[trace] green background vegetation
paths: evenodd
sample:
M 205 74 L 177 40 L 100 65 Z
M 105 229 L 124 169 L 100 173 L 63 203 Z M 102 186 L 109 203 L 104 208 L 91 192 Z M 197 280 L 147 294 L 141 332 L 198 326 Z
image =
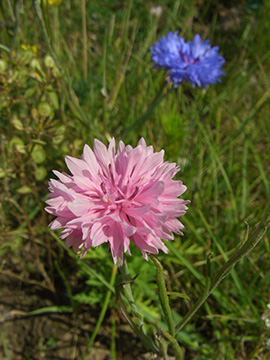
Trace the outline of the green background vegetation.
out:
M 150 2 L 138 1 L 86 1 L 86 9 L 82 12 L 82 0 L 65 1 L 58 7 L 43 7 L 43 27 L 32 0 L 5 0 L 0 3 L 0 219 L 1 280 L 9 279 L 23 286 L 30 284 L 32 289 L 45 289 L 51 296 L 50 309 L 36 303 L 31 305 L 32 316 L 71 311 L 73 319 L 78 317 L 83 306 L 97 318 L 105 298 L 109 304 L 102 326 L 110 327 L 111 339 L 107 345 L 112 359 L 118 358 L 121 333 L 118 326 L 123 323 L 110 280 L 113 263 L 105 245 L 91 251 L 81 260 L 64 248 L 47 226 L 51 218 L 43 209 L 46 198 L 48 178 L 53 177 L 52 170 L 67 171 L 64 161 L 65 155 L 80 157 L 85 142 L 91 146 L 95 137 L 106 143 L 113 137 L 135 146 L 141 136 L 158 151 L 165 148 L 166 160 L 176 162 L 182 168 L 178 176 L 188 188 L 183 197 L 191 200 L 188 212 L 183 218 L 185 236 L 169 243 L 169 255 L 160 254 L 159 258 L 164 266 L 169 290 L 184 293 L 194 301 L 203 292 L 206 254 L 212 252 L 212 273 L 223 264 L 243 238 L 248 224 L 252 229 L 259 222 L 270 196 L 269 180 L 270 142 L 269 101 L 270 97 L 270 7 L 268 1 L 219 2 L 214 0 L 196 1 L 191 0 Z M 212 295 L 193 320 L 179 335 L 179 340 L 185 349 L 187 359 L 270 359 L 270 332 L 262 318 L 270 299 L 269 241 L 266 236 L 256 249 L 238 264 L 231 274 Z M 218 47 L 226 60 L 222 82 L 201 90 L 184 83 L 174 90 L 145 117 L 139 118 L 151 105 L 161 91 L 166 75 L 164 71 L 153 68 L 149 47 L 170 30 L 177 31 L 189 41 L 197 33 Z M 131 248 L 133 256 L 128 259 L 132 276 L 141 273 L 132 286 L 137 304 L 147 322 L 162 321 L 155 282 L 155 269 L 152 262 L 146 262 L 135 248 Z M 188 300 L 171 297 L 171 303 L 176 321 L 191 308 Z M 35 345 L 24 349 L 25 359 L 38 359 L 41 349 Z M 12 350 L 3 330 L 1 337 L 3 355 L 12 359 Z M 45 337 L 43 351 L 57 346 L 59 340 L 55 334 L 50 339 Z M 151 7 L 162 5 L 162 16 L 151 14 Z M 82 347 L 98 340 L 87 333 Z M 86 39 L 82 21 L 86 22 Z

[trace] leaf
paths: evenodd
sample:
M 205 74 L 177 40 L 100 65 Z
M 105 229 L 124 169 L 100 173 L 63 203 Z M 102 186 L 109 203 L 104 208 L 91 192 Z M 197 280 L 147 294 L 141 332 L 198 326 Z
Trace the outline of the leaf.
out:
M 178 292 L 174 292 L 168 291 L 167 293 L 169 296 L 176 297 L 184 298 L 190 301 L 191 301 L 191 300 L 189 296 L 183 293 Z
M 32 192 L 32 189 L 28 186 L 22 186 L 21 188 L 17 189 L 17 192 L 20 194 L 24 194 L 22 195 L 28 194 Z
M 31 315 L 38 315 L 48 313 L 67 313 L 65 312 L 72 313 L 73 311 L 74 310 L 70 307 L 66 306 L 47 306 L 49 307 L 45 307 L 38 309 L 34 310 L 28 313 Z

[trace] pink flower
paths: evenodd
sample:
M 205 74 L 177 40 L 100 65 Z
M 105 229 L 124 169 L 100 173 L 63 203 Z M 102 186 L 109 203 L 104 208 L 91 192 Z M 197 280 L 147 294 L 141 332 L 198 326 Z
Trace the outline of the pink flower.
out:
M 112 139 L 107 149 L 105 145 L 98 140 L 94 140 L 94 153 L 89 146 L 85 145 L 81 159 L 65 156 L 66 163 L 72 175 L 53 171 L 60 181 L 51 179 L 49 183 L 50 197 L 47 203 L 46 211 L 57 217 L 50 225 L 51 229 L 65 228 L 61 234 L 61 238 L 66 240 L 66 247 L 73 246 L 75 251 L 81 250 L 81 257 L 85 254 L 91 246 L 96 247 L 108 241 L 114 261 L 116 264 L 118 258 L 121 266 L 123 259 L 123 252 L 130 252 L 129 246 L 131 240 L 139 249 L 147 260 L 147 253 L 157 254 L 159 249 L 166 253 L 168 252 L 167 248 L 161 240 L 174 240 L 173 232 L 182 235 L 181 231 L 184 227 L 177 218 L 185 214 L 187 201 L 177 198 L 185 192 L 186 188 L 181 181 L 172 179 L 179 170 L 175 163 L 163 162 L 164 150 L 154 153 L 152 146 L 147 147 L 143 137 L 135 148 L 120 141 L 116 152 L 114 139 Z

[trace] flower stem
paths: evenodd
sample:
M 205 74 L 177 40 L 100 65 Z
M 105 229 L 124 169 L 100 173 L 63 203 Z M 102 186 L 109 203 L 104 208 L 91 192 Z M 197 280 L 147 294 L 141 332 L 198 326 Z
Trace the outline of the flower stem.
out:
M 120 270 L 123 280 L 125 283 L 123 286 L 124 292 L 127 299 L 131 307 L 131 311 L 136 315 L 137 320 L 137 324 L 142 330 L 144 326 L 141 315 L 139 313 L 136 306 L 132 292 L 130 281 L 131 279 L 127 263 L 126 259 L 124 256 L 123 264 L 120 268 Z
M 172 338 L 174 338 L 175 332 L 171 309 L 169 303 L 166 286 L 163 273 L 163 268 L 161 264 L 157 258 L 154 255 L 150 254 L 150 258 L 154 263 L 156 267 L 156 278 L 158 289 L 158 294 L 162 309 L 168 326 L 169 332 Z
M 86 18 L 86 9 L 85 0 L 82 0 L 81 8 L 82 14 L 82 33 L 83 51 L 83 79 L 85 83 L 87 80 L 87 37 Z
M 115 288 L 116 292 L 117 300 L 121 309 L 123 314 L 133 330 L 138 336 L 143 341 L 147 348 L 151 349 L 152 352 L 159 354 L 160 350 L 156 345 L 153 340 L 146 332 L 144 327 L 144 323 L 142 317 L 138 312 L 134 299 L 131 288 L 130 283 L 132 280 L 130 277 L 129 271 L 126 259 L 124 258 L 123 264 L 120 268 L 121 273 L 124 281 L 120 284 Z M 120 285 L 121 285 L 124 290 L 127 299 L 131 307 L 132 312 L 136 319 L 135 324 L 128 313 L 127 309 L 121 297 L 120 293 L 118 289 Z
M 175 360 L 180 360 L 184 359 L 184 355 L 183 351 L 180 346 L 177 340 L 170 334 L 165 331 L 166 330 L 161 329 L 161 333 L 163 334 L 164 338 L 166 338 L 171 344 L 174 350 L 175 354 Z
M 265 234 L 270 224 L 270 203 L 265 212 L 261 221 L 257 227 L 240 248 L 241 249 L 236 250 L 232 257 L 227 261 L 219 271 L 212 281 L 208 290 L 204 292 L 194 305 L 179 323 L 175 328 L 175 332 L 178 333 L 190 320 L 202 305 L 207 299 L 213 291 L 225 277 L 229 274 L 236 264 L 240 259 L 248 254 L 261 240 Z
M 145 121 L 159 103 L 170 93 L 171 93 L 174 88 L 170 88 L 166 93 L 163 92 L 164 88 L 167 84 L 165 82 L 164 84 L 155 98 L 150 105 L 143 114 L 139 116 L 135 122 L 124 132 L 123 138 L 126 139 L 130 133 L 130 132 L 134 131 L 138 132 L 139 130 L 143 125 Z

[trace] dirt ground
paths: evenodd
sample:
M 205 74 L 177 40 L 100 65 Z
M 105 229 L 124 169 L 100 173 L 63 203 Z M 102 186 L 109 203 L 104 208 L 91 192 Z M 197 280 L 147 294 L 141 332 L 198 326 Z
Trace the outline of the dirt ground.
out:
M 15 360 L 81 360 L 96 323 L 100 308 L 81 304 L 75 313 L 45 313 L 37 315 L 28 314 L 30 312 L 45 307 L 61 305 L 70 305 L 63 295 L 60 282 L 55 284 L 56 294 L 43 287 L 44 282 L 39 282 L 30 278 L 28 273 L 25 269 L 25 264 L 21 264 L 21 258 L 33 267 L 33 252 L 27 246 L 22 248 L 23 254 L 16 258 L 8 255 L 1 260 L 0 289 L 0 359 Z M 116 320 L 116 347 L 117 359 L 129 360 L 134 359 L 142 360 L 149 359 L 149 355 L 132 331 L 119 311 L 114 309 L 112 314 L 109 310 L 97 337 L 86 359 L 91 360 L 111 360 L 110 352 L 111 340 L 111 321 L 112 315 Z M 71 283 L 75 280 L 70 279 Z

